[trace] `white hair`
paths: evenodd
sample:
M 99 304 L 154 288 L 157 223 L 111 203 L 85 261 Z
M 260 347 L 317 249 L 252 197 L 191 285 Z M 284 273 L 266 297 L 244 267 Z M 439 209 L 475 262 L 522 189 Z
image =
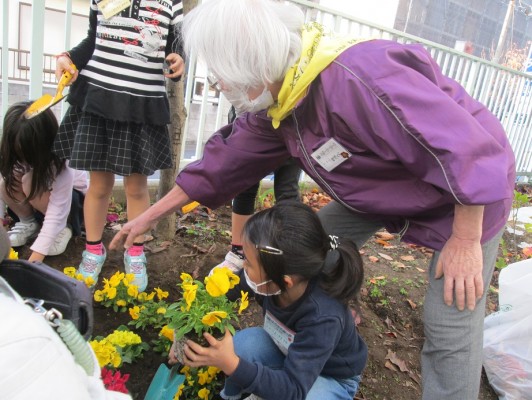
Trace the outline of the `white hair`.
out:
M 273 0 L 211 0 L 204 2 L 188 13 L 183 22 L 183 35 L 186 54 L 190 55 L 192 51 L 197 52 L 198 58 L 206 63 L 209 70 L 228 87 L 255 88 L 265 84 L 282 81 L 288 69 L 299 59 L 301 51 L 301 30 L 304 23 L 304 13 L 296 6 Z

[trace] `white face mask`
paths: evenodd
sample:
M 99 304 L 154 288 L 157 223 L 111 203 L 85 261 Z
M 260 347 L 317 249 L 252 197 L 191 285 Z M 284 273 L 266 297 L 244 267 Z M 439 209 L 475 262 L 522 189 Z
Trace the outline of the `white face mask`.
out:
M 235 107 L 237 114 L 240 114 L 246 112 L 256 112 L 267 109 L 275 102 L 272 95 L 270 91 L 265 87 L 262 93 L 258 97 L 253 100 L 250 100 L 248 94 L 244 91 L 240 89 L 235 89 L 224 91 L 223 90 L 223 94 L 231 104 Z
M 269 280 L 262 282 L 258 284 L 254 283 L 249 277 L 245 269 L 244 270 L 244 274 L 246 282 L 251 289 L 257 294 L 264 296 L 272 296 L 279 295 L 281 292 L 280 288 L 277 292 L 272 293 L 268 293 L 260 291 L 259 287 L 267 284 L 273 281 Z

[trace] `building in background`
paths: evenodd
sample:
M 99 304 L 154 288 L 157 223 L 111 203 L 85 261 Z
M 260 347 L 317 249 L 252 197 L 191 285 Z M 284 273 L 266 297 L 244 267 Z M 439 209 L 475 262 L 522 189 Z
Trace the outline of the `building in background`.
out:
M 501 32 L 510 0 L 399 0 L 394 28 L 401 31 L 450 47 L 455 48 L 457 42 L 469 42 L 472 46 L 472 54 L 490 60 L 495 52 Z M 509 25 L 506 39 L 505 48 L 509 50 L 511 42 L 519 48 L 528 48 L 529 43 L 532 39 L 532 0 L 515 0 L 515 8 Z

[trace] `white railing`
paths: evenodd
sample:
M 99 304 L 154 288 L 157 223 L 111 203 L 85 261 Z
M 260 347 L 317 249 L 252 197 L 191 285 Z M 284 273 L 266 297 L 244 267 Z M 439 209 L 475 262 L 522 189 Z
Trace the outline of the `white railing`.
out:
M 484 104 L 497 116 L 505 128 L 517 160 L 517 170 L 519 175 L 532 175 L 532 76 L 503 67 L 495 63 L 392 29 L 373 24 L 304 0 L 288 0 L 298 5 L 304 10 L 307 20 L 315 20 L 340 33 L 347 33 L 360 37 L 370 37 L 394 40 L 403 43 L 419 43 L 426 47 L 446 75 L 456 80 L 467 90 L 470 95 Z M 185 104 L 188 114 L 183 141 L 183 151 L 181 159 L 181 167 L 201 157 L 203 146 L 208 137 L 226 122 L 226 118 L 228 106 L 227 101 L 204 85 L 206 72 L 204 68 L 196 63 L 195 54 L 191 54 L 188 65 Z

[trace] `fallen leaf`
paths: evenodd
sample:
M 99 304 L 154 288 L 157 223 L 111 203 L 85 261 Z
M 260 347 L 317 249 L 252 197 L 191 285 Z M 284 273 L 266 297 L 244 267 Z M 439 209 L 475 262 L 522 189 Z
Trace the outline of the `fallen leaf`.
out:
M 375 277 L 370 279 L 369 282 L 373 284 L 376 284 L 378 280 L 382 280 L 385 279 L 385 276 L 378 276 L 380 277 Z
M 370 262 L 375 263 L 379 261 L 379 258 L 375 256 L 369 256 L 368 259 Z
M 393 258 L 386 254 L 382 253 L 378 253 L 378 255 L 382 257 L 384 259 L 389 261 L 393 261 Z
M 527 247 L 523 249 L 522 253 L 528 258 L 532 256 L 532 247 Z
M 400 262 L 394 261 L 391 262 L 392 267 L 402 269 L 404 269 L 408 267 L 404 264 Z
M 395 372 L 397 372 L 398 371 L 396 367 L 389 361 L 386 361 L 385 363 L 385 367 Z
M 379 239 L 387 241 L 391 240 L 395 238 L 395 235 L 389 233 L 385 231 L 378 231 L 380 232 L 376 232 L 375 234 Z
M 389 360 L 403 372 L 406 372 L 410 370 L 406 367 L 406 362 L 399 358 L 396 353 L 388 349 L 388 352 L 385 358 L 385 359 Z
M 400 260 L 407 261 L 413 261 L 416 259 L 411 255 L 405 255 L 400 257 L 402 259 Z
M 389 332 L 385 332 L 385 333 L 387 336 L 397 338 L 397 333 L 396 333 L 392 331 L 387 331 Z
M 420 272 L 424 273 L 426 271 L 424 269 L 417 267 L 415 268 Z
M 386 241 L 381 239 L 376 239 L 375 241 L 376 243 L 381 245 L 384 246 L 388 246 L 390 245 L 389 242 Z
M 407 301 L 411 307 L 412 309 L 416 309 L 417 308 L 417 304 L 412 301 L 413 300 L 407 299 Z

